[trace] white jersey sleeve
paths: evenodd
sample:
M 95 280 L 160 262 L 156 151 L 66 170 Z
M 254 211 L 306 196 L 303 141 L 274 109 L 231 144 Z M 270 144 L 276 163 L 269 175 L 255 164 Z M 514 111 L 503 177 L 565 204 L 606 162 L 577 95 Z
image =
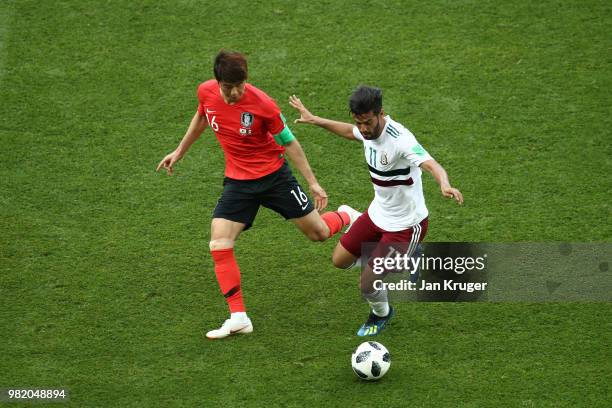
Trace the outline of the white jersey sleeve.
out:
M 364 141 L 364 137 L 363 136 L 360 132 L 356 126 L 353 126 L 353 134 L 356 139 L 363 142 Z
M 406 136 L 401 140 L 400 145 L 400 151 L 403 158 L 407 159 L 412 166 L 418 167 L 424 162 L 433 158 L 430 155 L 418 142 L 412 133 L 408 132 Z

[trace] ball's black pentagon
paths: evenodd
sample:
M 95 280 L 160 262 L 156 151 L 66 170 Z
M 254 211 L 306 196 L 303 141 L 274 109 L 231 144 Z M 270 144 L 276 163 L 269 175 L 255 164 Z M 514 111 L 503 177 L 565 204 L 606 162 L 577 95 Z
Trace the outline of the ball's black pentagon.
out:
M 369 341 L 371 342 L 368 342 L 371 347 L 377 350 L 381 350 L 380 346 L 375 342 Z
M 381 372 L 381 368 L 377 361 L 373 361 L 372 364 L 371 368 L 371 372 L 374 377 L 378 377 L 379 376 Z
M 354 370 L 355 374 L 361 378 L 366 379 L 368 378 L 368 376 L 359 370 L 353 367 L 353 372 Z
M 390 354 L 389 352 L 388 352 L 383 355 L 382 360 L 385 362 L 390 362 L 391 359 Z
M 369 357 L 371 353 L 371 351 L 364 351 L 360 353 L 359 353 L 356 358 L 356 362 L 359 363 L 366 361 Z

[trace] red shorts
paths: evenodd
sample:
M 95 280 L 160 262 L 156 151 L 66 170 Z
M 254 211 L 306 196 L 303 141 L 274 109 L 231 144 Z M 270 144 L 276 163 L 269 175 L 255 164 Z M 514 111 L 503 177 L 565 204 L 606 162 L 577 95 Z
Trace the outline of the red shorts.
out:
M 348 232 L 341 236 L 340 242 L 344 248 L 356 257 L 360 257 L 362 253 L 362 244 L 367 243 L 381 243 L 381 251 L 385 244 L 404 243 L 402 253 L 409 253 L 411 256 L 417 244 L 423 240 L 428 230 L 428 218 L 423 219 L 420 223 L 401 231 L 390 232 L 382 229 L 374 224 L 366 211 L 353 223 Z M 391 246 L 396 247 L 396 245 Z

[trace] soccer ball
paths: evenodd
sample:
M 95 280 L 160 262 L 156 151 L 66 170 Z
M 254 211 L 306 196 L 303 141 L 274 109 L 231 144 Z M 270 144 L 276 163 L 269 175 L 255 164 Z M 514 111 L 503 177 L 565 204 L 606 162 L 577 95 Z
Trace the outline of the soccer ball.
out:
M 389 369 L 391 360 L 389 351 L 380 343 L 372 341 L 368 341 L 361 344 L 356 348 L 351 357 L 352 368 L 355 374 L 361 379 L 370 381 L 373 380 L 377 380 L 383 377 Z

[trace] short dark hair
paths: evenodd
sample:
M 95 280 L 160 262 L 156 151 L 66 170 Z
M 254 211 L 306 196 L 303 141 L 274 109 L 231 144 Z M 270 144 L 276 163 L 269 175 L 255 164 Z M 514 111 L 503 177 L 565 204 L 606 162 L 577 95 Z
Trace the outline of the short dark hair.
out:
M 248 76 L 247 59 L 242 53 L 234 51 L 221 50 L 214 59 L 214 75 L 217 81 L 221 82 L 221 81 L 229 83 L 239 83 L 245 81 Z
M 371 111 L 378 116 L 382 109 L 382 90 L 378 88 L 363 85 L 359 85 L 352 93 L 349 99 L 349 104 L 350 112 L 356 115 L 359 115 L 367 113 Z

